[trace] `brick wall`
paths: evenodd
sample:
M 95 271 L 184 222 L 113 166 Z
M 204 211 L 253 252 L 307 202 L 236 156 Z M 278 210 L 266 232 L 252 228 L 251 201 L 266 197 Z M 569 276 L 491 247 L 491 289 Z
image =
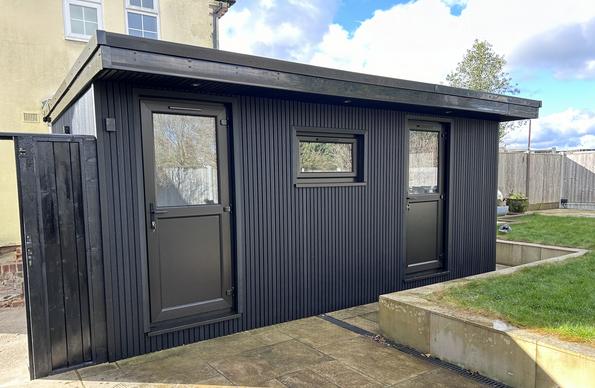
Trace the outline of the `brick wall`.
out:
M 24 304 L 23 267 L 21 250 L 20 246 L 6 246 L 0 248 L 0 308 L 19 307 Z

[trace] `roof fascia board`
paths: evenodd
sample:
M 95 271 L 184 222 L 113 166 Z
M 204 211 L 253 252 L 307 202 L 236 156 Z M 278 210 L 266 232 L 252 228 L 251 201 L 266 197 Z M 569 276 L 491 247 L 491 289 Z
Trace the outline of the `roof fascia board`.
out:
M 364 100 L 379 101 L 449 110 L 463 110 L 503 116 L 510 119 L 535 118 L 538 113 L 538 108 L 526 106 L 517 106 L 511 111 L 512 104 L 468 97 L 440 94 L 432 92 L 406 89 L 310 76 L 264 69 L 189 58 L 136 50 L 117 48 L 109 46 L 109 56 L 104 55 L 104 68 L 126 71 L 130 71 L 238 84 L 279 90 L 308 93 Z M 517 117 L 516 113 L 524 113 Z
M 105 37 L 106 33 L 102 31 L 97 31 L 97 34 L 92 36 L 77 59 L 59 87 L 50 100 L 46 109 L 43 113 L 44 121 L 50 121 L 50 115 L 61 114 L 62 109 L 66 107 L 75 96 L 82 93 L 85 85 L 91 82 L 96 75 L 103 69 L 102 55 L 100 50 L 101 44 L 105 44 Z
M 367 83 L 373 85 L 445 94 L 534 107 L 541 107 L 541 101 L 453 87 L 448 86 L 365 74 L 315 66 L 249 55 L 163 41 L 131 37 L 127 35 L 114 33 L 104 33 L 105 44 L 115 48 L 121 48 L 209 61 L 276 71 L 352 82 Z

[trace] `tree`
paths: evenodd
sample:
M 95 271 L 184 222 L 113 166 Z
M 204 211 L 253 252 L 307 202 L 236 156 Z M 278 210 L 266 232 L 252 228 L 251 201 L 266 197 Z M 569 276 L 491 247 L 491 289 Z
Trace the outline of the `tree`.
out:
M 450 86 L 482 91 L 499 94 L 504 94 L 515 95 L 519 93 L 518 84 L 514 83 L 508 72 L 504 72 L 504 68 L 507 62 L 504 55 L 499 55 L 493 50 L 492 46 L 489 42 L 476 39 L 473 44 L 472 48 L 468 49 L 461 62 L 459 62 L 455 70 L 450 73 L 446 76 L 446 80 Z M 513 128 L 523 124 L 521 122 L 501 123 L 499 134 L 500 141 Z

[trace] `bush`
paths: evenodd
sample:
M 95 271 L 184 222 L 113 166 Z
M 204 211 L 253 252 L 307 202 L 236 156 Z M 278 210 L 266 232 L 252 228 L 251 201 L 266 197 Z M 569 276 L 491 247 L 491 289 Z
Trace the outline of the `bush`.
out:
M 528 209 L 529 203 L 528 199 L 524 194 L 520 193 L 510 193 L 506 201 L 510 211 L 516 213 L 525 213 Z

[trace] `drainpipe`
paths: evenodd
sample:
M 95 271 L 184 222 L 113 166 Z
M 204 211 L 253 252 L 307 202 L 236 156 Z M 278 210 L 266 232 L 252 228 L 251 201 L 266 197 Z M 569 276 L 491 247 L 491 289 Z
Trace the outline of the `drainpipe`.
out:
M 213 29 L 212 30 L 212 36 L 213 48 L 219 49 L 219 19 L 226 13 L 229 8 L 234 2 L 218 1 L 210 5 L 212 12 L 211 11 Z

